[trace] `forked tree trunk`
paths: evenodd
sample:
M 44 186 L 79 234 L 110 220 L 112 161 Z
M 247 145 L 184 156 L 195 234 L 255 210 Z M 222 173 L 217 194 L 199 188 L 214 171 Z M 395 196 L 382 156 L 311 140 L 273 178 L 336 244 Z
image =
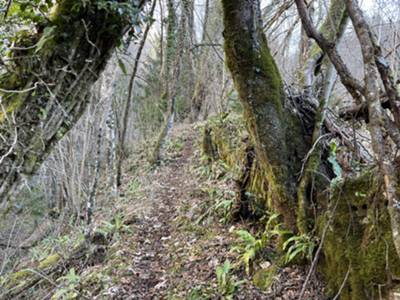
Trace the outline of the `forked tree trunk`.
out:
M 301 174 L 302 163 L 314 150 L 312 141 L 322 132 L 315 133 L 313 138 L 299 130 L 299 122 L 290 109 L 290 101 L 292 97 L 285 97 L 279 72 L 271 55 L 265 37 L 257 27 L 255 10 L 256 0 L 222 0 L 224 12 L 224 30 L 226 60 L 244 108 L 246 124 L 256 150 L 256 158 L 262 168 L 261 175 L 267 173 L 269 200 L 269 209 L 279 212 L 283 217 L 285 224 L 296 232 L 313 235 L 318 239 L 321 255 L 314 258 L 327 283 L 327 297 L 354 300 L 389 298 L 390 291 L 396 287 L 394 279 L 400 277 L 400 263 L 395 247 L 397 227 L 391 225 L 384 195 L 393 196 L 393 187 L 387 184 L 393 177 L 384 176 L 386 185 L 383 196 L 379 177 L 376 170 L 365 169 L 359 177 L 343 178 L 330 187 L 325 184 L 315 185 L 314 201 L 315 217 L 312 221 L 313 227 L 311 231 L 304 230 L 303 218 L 310 218 L 307 214 L 301 212 L 298 208 L 299 194 L 295 194 L 299 187 L 297 175 Z M 332 35 L 322 34 L 313 28 L 303 1 L 296 0 L 305 30 L 309 36 L 313 36 L 332 62 L 352 96 L 358 101 L 363 95 L 363 84 L 352 77 L 335 48 L 336 33 Z M 337 119 L 330 115 L 325 120 L 323 129 L 321 117 L 315 118 L 311 131 L 330 130 L 340 137 L 340 133 L 335 130 Z M 369 90 L 375 95 L 377 70 L 367 68 L 366 73 L 371 72 Z M 347 1 L 333 1 L 332 6 L 339 3 L 341 20 L 334 20 L 334 26 L 342 26 L 344 14 L 343 5 Z M 364 50 L 365 63 L 371 64 L 374 56 Z M 306 204 L 311 202 L 308 193 L 304 193 Z M 375 100 L 369 99 L 370 106 L 378 105 Z M 234 157 L 230 161 L 246 160 L 242 157 Z M 319 161 L 316 166 L 324 165 L 329 166 L 325 161 Z M 388 205 L 394 209 L 395 199 Z M 322 170 L 313 168 L 315 175 Z M 370 110 L 374 115 L 377 111 L 372 107 Z M 387 164 L 383 161 L 381 171 Z M 333 177 L 327 173 L 328 179 Z M 379 126 L 375 123 L 369 126 Z

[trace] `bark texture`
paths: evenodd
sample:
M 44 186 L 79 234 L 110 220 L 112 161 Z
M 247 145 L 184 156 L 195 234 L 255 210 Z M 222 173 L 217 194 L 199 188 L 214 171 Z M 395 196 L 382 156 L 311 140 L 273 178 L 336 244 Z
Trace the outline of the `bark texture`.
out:
M 355 145 L 345 136 L 351 134 L 335 116 L 325 112 L 324 107 L 329 98 L 330 79 L 333 69 L 326 60 L 325 82 L 319 103 L 314 104 L 306 89 L 301 96 L 301 109 L 308 105 L 312 106 L 309 112 L 301 116 L 301 124 L 291 108 L 292 94 L 285 95 L 280 74 L 270 53 L 266 39 L 258 28 L 255 0 L 242 0 L 234 1 L 222 0 L 224 12 L 226 62 L 231 72 L 245 112 L 244 120 L 256 150 L 256 164 L 260 167 L 245 181 L 258 186 L 258 195 L 268 195 L 268 208 L 282 215 L 286 225 L 295 232 L 315 236 L 319 241 L 322 256 L 313 258 L 327 282 L 327 297 L 335 297 L 340 290 L 340 299 L 375 299 L 387 297 L 396 286 L 395 281 L 400 271 L 400 263 L 396 251 L 396 239 L 397 227 L 393 227 L 384 198 L 396 192 L 392 185 L 388 187 L 387 181 L 394 180 L 395 172 L 390 172 L 386 160 L 379 162 L 380 172 L 373 168 L 365 168 L 361 174 L 334 178 L 330 165 L 326 162 L 327 149 L 318 149 L 317 143 L 323 134 L 336 135 L 350 150 Z M 364 84 L 353 77 L 336 50 L 336 43 L 344 29 L 347 17 L 345 10 L 346 1 L 331 1 L 331 12 L 336 18 L 331 26 L 325 25 L 326 32 L 320 32 L 314 28 L 303 0 L 295 0 L 306 33 L 316 41 L 320 49 L 316 46 L 318 64 L 325 53 L 347 88 L 356 101 L 369 103 L 370 118 L 376 119 L 370 125 L 375 154 L 382 153 L 385 142 L 381 130 L 384 125 L 383 113 L 379 117 L 380 103 L 376 94 L 378 70 L 374 63 L 373 48 L 363 50 L 369 96 L 365 96 Z M 215 149 L 220 158 L 232 165 L 247 161 L 245 152 L 232 151 L 232 142 L 224 143 L 220 136 L 222 129 L 215 126 L 207 129 L 212 142 L 210 148 Z M 325 172 L 325 183 L 321 184 L 318 179 L 299 181 L 296 175 L 303 174 L 302 161 L 308 162 L 303 167 L 316 178 L 318 173 Z M 310 123 L 306 133 L 298 128 L 311 116 Z M 372 165 L 373 160 L 364 155 L 361 159 Z M 313 210 L 313 214 L 308 214 L 306 210 Z M 393 198 L 391 205 L 398 201 Z M 247 191 L 255 188 L 248 186 Z M 228 127 L 225 120 L 223 127 Z M 264 176 L 264 181 L 257 181 Z M 385 184 L 382 190 L 382 180 Z
M 0 92 L 2 108 L 0 115 L 0 133 L 2 140 L 0 147 L 0 199 L 3 200 L 10 196 L 10 192 L 16 187 L 20 177 L 34 174 L 53 147 L 77 121 L 82 114 L 87 104 L 90 87 L 98 78 L 112 52 L 129 26 L 129 19 L 115 11 L 100 8 L 97 1 L 63 1 L 58 2 L 47 24 L 37 29 L 37 33 L 22 31 L 16 37 L 16 43 L 19 48 L 11 52 L 10 58 L 22 56 L 23 60 L 12 60 L 6 73 L 0 75 Z M 137 1 L 137 11 L 139 12 L 145 1 Z
M 270 188 L 270 198 L 274 204 L 284 217 L 287 225 L 295 230 L 296 226 L 295 198 L 296 190 L 296 175 L 299 171 L 301 158 L 304 154 L 309 141 L 303 139 L 303 135 L 299 122 L 285 105 L 282 80 L 275 62 L 270 53 L 266 38 L 261 29 L 256 14 L 256 1 L 243 0 L 237 1 L 231 1 L 223 0 L 224 18 L 224 30 L 226 62 L 232 74 L 235 85 L 244 108 L 246 121 L 249 132 L 256 146 L 256 151 L 263 166 L 267 171 Z

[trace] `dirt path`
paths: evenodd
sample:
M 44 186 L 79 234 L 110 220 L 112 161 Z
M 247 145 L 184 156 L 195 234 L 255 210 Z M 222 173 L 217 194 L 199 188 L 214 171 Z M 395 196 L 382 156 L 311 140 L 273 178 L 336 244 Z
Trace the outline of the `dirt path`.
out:
M 213 171 L 211 176 L 200 175 L 205 166 L 201 164 L 198 149 L 198 133 L 190 126 L 182 126 L 171 131 L 166 147 L 163 150 L 161 164 L 151 170 L 146 167 L 144 150 L 131 161 L 126 162 L 120 198 L 116 203 L 109 202 L 106 196 L 102 208 L 94 218 L 94 227 L 109 234 L 110 243 L 104 256 L 98 263 L 88 265 L 85 261 L 77 262 L 74 266 L 79 274 L 79 284 L 70 282 L 67 276 L 60 278 L 54 277 L 51 282 L 60 282 L 60 285 L 49 284 L 36 289 L 33 299 L 49 299 L 60 287 L 73 293 L 79 290 L 82 299 L 139 299 L 143 300 L 158 299 L 174 300 L 179 299 L 201 300 L 212 299 L 261 299 L 288 300 L 297 299 L 307 272 L 306 267 L 288 266 L 276 267 L 277 271 L 273 273 L 273 281 L 267 292 L 262 292 L 254 286 L 252 277 L 246 275 L 237 253 L 230 251 L 239 240 L 235 233 L 239 229 L 251 230 L 252 226 L 245 222 L 224 224 L 219 221 L 221 217 L 215 208 L 215 204 L 222 200 L 210 192 L 221 193 L 230 199 L 235 196 L 234 178 L 225 169 L 224 174 Z M 313 279 L 307 288 L 306 299 L 324 299 L 321 286 L 318 281 Z M 222 266 L 226 260 L 237 265 L 227 272 L 228 280 L 223 284 L 217 282 L 216 273 L 217 266 Z M 268 267 L 264 266 L 275 264 L 269 257 L 272 252 L 258 258 L 253 265 L 255 272 Z M 73 234 L 67 238 L 74 242 Z M 70 271 L 70 267 L 66 267 L 64 274 Z
M 136 244 L 131 266 L 133 273 L 129 279 L 129 283 L 122 287 L 124 293 L 120 295 L 120 299 L 216 299 L 217 284 L 215 274 L 215 268 L 234 255 L 229 251 L 232 244 L 232 238 L 227 226 L 223 226 L 217 222 L 204 226 L 196 223 L 200 206 L 204 202 L 206 195 L 200 191 L 201 181 L 191 173 L 190 167 L 194 165 L 193 161 L 195 157 L 194 151 L 198 146 L 193 138 L 195 134 L 192 128 L 183 127 L 174 130 L 169 138 L 178 149 L 170 151 L 164 149 L 163 160 L 160 165 L 143 179 L 146 183 L 144 206 L 150 205 L 152 209 L 146 209 L 144 214 L 132 227 L 134 234 L 134 240 L 130 244 Z M 236 299 L 262 299 L 254 289 L 247 289 L 246 293 Z
M 170 239 L 175 240 L 170 234 L 175 234 L 174 221 L 178 215 L 178 210 L 182 200 L 185 200 L 187 191 L 193 189 L 193 181 L 187 180 L 188 176 L 187 171 L 188 160 L 192 155 L 192 140 L 186 140 L 181 155 L 172 161 L 159 167 L 151 175 L 150 180 L 152 184 L 151 189 L 147 191 L 148 197 L 151 197 L 153 205 L 151 210 L 139 223 L 135 225 L 133 230 L 139 233 L 136 238 L 137 247 L 132 267 L 136 271 L 131 297 L 139 299 L 155 299 L 162 298 L 166 290 L 170 285 L 170 278 L 169 269 L 171 262 L 168 256 L 170 245 Z
M 123 264 L 129 264 L 130 273 L 118 286 L 118 292 L 114 294 L 114 299 L 225 299 L 219 294 L 215 271 L 216 267 L 223 264 L 225 260 L 235 261 L 235 254 L 230 251 L 237 237 L 229 230 L 242 224 L 230 224 L 224 225 L 215 220 L 206 224 L 197 223 L 202 204 L 206 201 L 208 196 L 201 192 L 202 181 L 190 171 L 196 158 L 194 151 L 198 146 L 194 138 L 196 134 L 190 126 L 174 129 L 169 138 L 172 143 L 164 150 L 162 163 L 158 167 L 143 176 L 144 195 L 139 202 L 135 200 L 136 211 L 142 210 L 135 223 L 131 225 L 132 234 L 123 242 L 131 248 L 125 248 Z M 234 282 L 242 282 L 235 293 L 234 299 L 296 299 L 306 273 L 304 269 L 287 267 L 280 270 L 272 291 L 262 292 L 253 286 L 252 281 L 247 278 L 242 270 L 235 271 Z M 310 299 L 323 299 L 316 296 L 319 288 L 311 286 L 309 295 L 315 295 Z

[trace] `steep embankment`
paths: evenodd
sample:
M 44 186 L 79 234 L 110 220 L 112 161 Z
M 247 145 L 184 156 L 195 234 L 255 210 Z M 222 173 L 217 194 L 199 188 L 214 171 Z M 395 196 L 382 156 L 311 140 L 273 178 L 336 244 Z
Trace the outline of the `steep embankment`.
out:
M 238 237 L 238 229 L 246 229 L 251 232 L 252 225 L 246 221 L 232 222 L 232 215 L 236 197 L 237 181 L 236 177 L 222 161 L 204 164 L 200 152 L 200 130 L 189 126 L 179 126 L 171 132 L 162 152 L 161 165 L 151 168 L 145 161 L 145 147 L 130 160 L 125 163 L 124 183 L 118 204 L 103 202 L 104 206 L 95 216 L 94 226 L 86 236 L 75 237 L 71 231 L 68 239 L 75 241 L 68 247 L 53 247 L 48 256 L 40 261 L 29 261 L 17 272 L 2 279 L 1 299 L 196 299 L 297 299 L 307 272 L 304 268 L 276 264 L 276 252 L 269 246 L 262 250 L 255 248 L 255 255 L 248 260 L 249 273 L 253 276 L 246 276 L 245 253 L 252 251 L 252 241 L 246 243 Z M 305 295 L 312 299 L 322 299 L 323 289 L 316 279 L 311 279 Z M 257 286 L 264 287 L 264 292 L 254 286 L 253 277 Z

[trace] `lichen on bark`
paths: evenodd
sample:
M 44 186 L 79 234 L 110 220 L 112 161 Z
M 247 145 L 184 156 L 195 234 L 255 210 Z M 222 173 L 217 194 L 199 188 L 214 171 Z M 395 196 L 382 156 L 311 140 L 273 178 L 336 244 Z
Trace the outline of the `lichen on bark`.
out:
M 224 32 L 226 61 L 231 73 L 243 107 L 247 127 L 255 146 L 260 163 L 266 172 L 274 205 L 284 218 L 287 225 L 295 230 L 296 216 L 295 208 L 296 175 L 299 170 L 299 159 L 304 153 L 307 145 L 302 136 L 300 123 L 289 111 L 285 106 L 284 99 L 283 83 L 278 69 L 270 52 L 266 38 L 261 29 L 254 20 L 255 11 L 255 1 L 231 1 L 223 0 L 224 20 Z
M 130 23 L 126 15 L 110 8 L 101 8 L 98 1 L 63 1 L 58 1 L 45 24 L 37 24 L 36 31 L 18 33 L 15 39 L 18 50 L 10 50 L 10 57 L 6 72 L 0 75 L 0 85 L 3 90 L 0 93 L 3 108 L 0 117 L 0 133 L 4 139 L 0 147 L 0 157 L 4 157 L 0 167 L 0 202 L 10 197 L 20 178 L 34 174 L 55 144 L 76 122 L 82 114 L 88 102 L 90 88 L 104 68 L 112 52 L 118 44 Z M 137 12 L 138 14 L 146 1 L 137 1 Z M 24 59 L 12 59 L 18 56 Z
M 311 154 L 308 167 L 304 171 L 315 173 L 321 171 L 317 168 L 324 163 L 321 159 L 325 154 L 323 149 L 318 149 L 314 158 L 312 146 L 323 130 L 324 119 L 322 114 L 313 117 L 314 126 L 306 136 L 300 129 L 300 122 L 287 107 L 290 99 L 285 97 L 279 72 L 269 51 L 267 42 L 264 36 L 257 28 L 254 11 L 257 1 L 243 0 L 234 1 L 222 0 L 224 11 L 224 30 L 226 62 L 230 70 L 243 107 L 246 126 L 257 153 L 256 159 L 260 162 L 260 169 L 250 175 L 254 178 L 263 177 L 268 183 L 266 203 L 270 204 L 268 208 L 281 214 L 287 227 L 291 228 L 295 232 L 312 235 L 319 240 L 323 255 L 317 257 L 318 269 L 325 277 L 328 287 L 328 295 L 333 298 L 340 291 L 340 299 L 376 299 L 381 294 L 387 296 L 395 285 L 395 279 L 399 277 L 400 263 L 393 243 L 392 230 L 378 174 L 370 170 L 365 170 L 361 176 L 356 175 L 344 176 L 341 181 L 329 186 L 329 181 L 332 177 L 328 164 L 324 165 L 324 181 L 315 185 L 311 196 L 306 182 L 303 186 L 299 186 L 298 178 L 302 163 L 307 154 Z M 332 1 L 331 9 L 336 9 L 334 24 L 338 31 L 323 33 L 329 40 L 340 37 L 343 31 L 347 18 L 342 1 Z M 230 161 L 235 161 L 232 155 L 241 155 L 235 160 L 241 163 L 244 159 L 243 153 L 234 152 L 228 155 Z M 310 199 L 312 195 L 314 213 L 310 216 L 304 209 L 311 209 Z M 226 154 L 219 154 L 220 159 L 225 159 Z M 297 207 L 300 195 L 303 202 Z M 309 223 L 309 217 L 316 217 Z M 313 128 L 318 133 L 312 135 Z M 217 145 L 218 150 L 224 148 Z

